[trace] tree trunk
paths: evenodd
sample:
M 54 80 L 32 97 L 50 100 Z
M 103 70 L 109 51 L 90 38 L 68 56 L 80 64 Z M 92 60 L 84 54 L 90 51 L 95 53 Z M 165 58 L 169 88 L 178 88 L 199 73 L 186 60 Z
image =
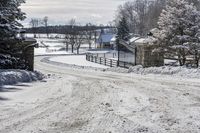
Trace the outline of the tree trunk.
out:
M 184 66 L 183 65 L 180 54 L 178 55 L 178 59 L 180 66 Z
M 91 49 L 91 42 L 89 42 L 89 49 Z
M 196 63 L 197 69 L 199 66 L 199 58 L 198 60 L 197 58 Z
M 183 61 L 182 62 L 184 66 L 186 63 L 186 56 L 185 51 L 186 50 L 182 49 L 182 59 Z
M 77 48 L 77 53 L 79 56 L 79 48 Z
M 72 49 L 71 52 L 74 53 L 74 45 L 72 45 Z
M 178 58 L 180 65 L 181 66 L 182 66 L 186 64 L 186 59 L 185 50 L 183 49 L 179 49 Z
M 182 61 L 182 65 L 185 65 L 186 63 L 186 57 L 183 57 Z
M 66 52 L 68 52 L 69 48 L 68 49 L 68 44 L 66 44 Z
M 198 52 L 199 51 L 195 50 L 195 64 L 198 69 L 199 66 L 199 61 Z

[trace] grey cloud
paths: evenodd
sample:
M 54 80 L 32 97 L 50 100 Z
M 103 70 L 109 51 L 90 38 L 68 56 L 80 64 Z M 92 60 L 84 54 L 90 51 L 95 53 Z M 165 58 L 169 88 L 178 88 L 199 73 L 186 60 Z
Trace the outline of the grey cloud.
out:
M 127 0 L 42 0 L 44 1 L 38 0 L 27 0 L 26 4 L 22 5 L 22 10 L 26 13 L 28 18 L 25 23 L 31 18 L 41 18 L 45 16 L 49 16 L 50 19 L 52 24 L 55 24 L 55 22 L 59 24 L 66 24 L 69 19 L 74 17 L 75 15 L 78 22 L 85 23 L 89 22 L 96 23 L 102 23 L 104 24 L 112 20 L 115 14 L 116 8 L 117 10 L 118 5 L 122 4 L 122 3 Z

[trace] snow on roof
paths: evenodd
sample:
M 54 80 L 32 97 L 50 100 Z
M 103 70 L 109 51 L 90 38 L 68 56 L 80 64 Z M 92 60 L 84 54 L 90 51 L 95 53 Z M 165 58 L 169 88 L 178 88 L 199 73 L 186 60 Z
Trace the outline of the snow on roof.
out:
M 33 38 L 25 38 L 25 41 L 28 42 L 38 42 Z
M 111 41 L 115 35 L 110 33 L 108 33 L 100 35 L 99 39 L 97 40 L 100 42 L 104 43 L 111 42 Z
M 134 44 L 138 44 L 136 45 L 141 44 L 152 44 L 156 42 L 158 40 L 156 38 L 150 37 L 144 38 L 138 37 L 134 37 L 130 39 L 130 43 Z
M 137 40 L 141 38 L 139 37 L 134 37 L 130 39 L 130 41 L 131 43 L 136 41 Z
M 115 42 L 116 40 L 116 35 L 114 35 L 111 40 L 111 42 Z

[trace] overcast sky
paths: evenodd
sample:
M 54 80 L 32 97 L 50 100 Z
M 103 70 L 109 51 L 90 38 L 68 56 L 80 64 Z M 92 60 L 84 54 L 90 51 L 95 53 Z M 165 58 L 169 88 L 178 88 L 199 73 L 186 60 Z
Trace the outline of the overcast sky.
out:
M 22 9 L 27 15 L 27 19 L 25 20 L 24 25 L 28 25 L 27 24 L 30 20 L 30 18 L 43 18 L 44 16 L 48 16 L 50 20 L 50 23 L 54 25 L 57 24 L 67 24 L 71 18 L 76 18 L 77 21 L 83 24 L 90 22 L 96 24 L 106 24 L 113 19 L 118 6 L 127 0 L 27 0 L 26 4 L 22 4 Z

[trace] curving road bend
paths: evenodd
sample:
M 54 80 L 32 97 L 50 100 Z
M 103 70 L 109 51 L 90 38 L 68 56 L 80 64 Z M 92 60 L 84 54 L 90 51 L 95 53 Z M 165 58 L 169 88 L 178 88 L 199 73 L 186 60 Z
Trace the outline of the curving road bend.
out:
M 7 86 L 6 91 L 0 93 L 0 107 L 0 133 L 85 133 L 139 133 L 143 132 L 150 133 L 191 133 L 196 133 L 200 132 L 200 81 L 197 79 L 185 79 L 166 76 L 123 74 L 111 72 L 103 72 L 91 70 L 74 69 L 67 67 L 40 62 L 43 57 L 36 57 L 35 64 L 36 69 L 50 76 L 45 81 L 26 84 L 21 84 L 13 86 Z

